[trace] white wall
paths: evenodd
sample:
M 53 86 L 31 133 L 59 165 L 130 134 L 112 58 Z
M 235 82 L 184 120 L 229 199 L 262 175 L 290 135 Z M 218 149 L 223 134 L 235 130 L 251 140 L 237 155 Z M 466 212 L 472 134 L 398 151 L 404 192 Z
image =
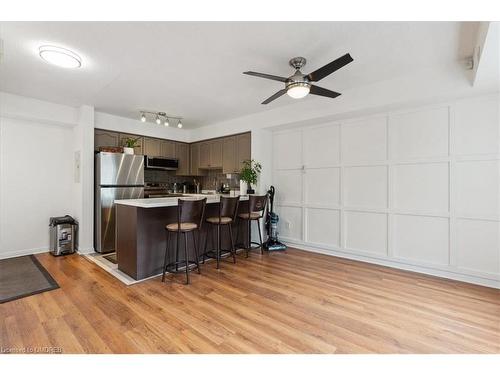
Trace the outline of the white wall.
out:
M 126 133 L 137 134 L 153 137 L 169 139 L 184 142 L 191 142 L 191 131 L 186 129 L 180 129 L 174 126 L 166 127 L 155 123 L 147 122 L 143 123 L 139 119 L 131 119 L 95 111 L 95 128 L 104 129 Z
M 349 119 L 310 127 L 273 132 L 273 170 L 272 183 L 276 186 L 281 237 L 293 245 L 312 250 L 493 286 L 500 287 L 500 140 L 499 95 L 495 94 L 433 105 L 379 113 L 369 117 Z
M 0 97 L 0 258 L 3 258 L 46 251 L 49 245 L 49 234 L 48 229 L 49 217 L 67 214 L 73 215 L 75 211 L 74 187 L 73 178 L 74 174 L 73 163 L 74 137 L 73 129 L 76 113 L 74 108 L 59 105 L 2 93 Z

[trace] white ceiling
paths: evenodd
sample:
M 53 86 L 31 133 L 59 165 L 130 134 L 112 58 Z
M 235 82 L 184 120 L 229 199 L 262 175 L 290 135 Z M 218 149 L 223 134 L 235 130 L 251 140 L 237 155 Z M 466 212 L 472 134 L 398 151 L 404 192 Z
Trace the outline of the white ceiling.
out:
M 370 22 L 236 22 L 232 23 L 206 22 L 0 22 L 0 36 L 4 42 L 4 58 L 0 68 L 0 90 L 73 106 L 85 104 L 92 105 L 99 111 L 137 119 L 139 110 L 165 111 L 169 114 L 183 116 L 186 128 L 193 128 L 289 104 L 295 100 L 285 96 L 266 106 L 259 103 L 282 88 L 282 83 L 243 75 L 242 71 L 251 70 L 283 76 L 293 74 L 287 60 L 295 56 L 304 56 L 309 61 L 303 71 L 307 73 L 348 52 L 353 56 L 354 62 L 321 81 L 319 85 L 339 92 L 380 81 L 411 74 L 418 70 L 441 69 L 460 64 L 465 57 L 471 55 L 478 25 L 474 23 L 432 22 L 402 22 L 398 23 Z M 40 44 L 52 44 L 68 48 L 78 53 L 83 59 L 82 69 L 68 70 L 49 65 L 38 58 L 37 49 Z M 320 101 L 326 105 L 335 105 L 335 100 L 309 95 L 304 100 Z

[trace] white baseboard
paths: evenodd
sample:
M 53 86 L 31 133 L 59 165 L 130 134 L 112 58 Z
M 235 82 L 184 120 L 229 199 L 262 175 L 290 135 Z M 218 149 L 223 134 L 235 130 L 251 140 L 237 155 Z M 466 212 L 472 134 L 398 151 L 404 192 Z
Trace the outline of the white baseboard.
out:
M 49 252 L 49 248 L 47 247 L 39 247 L 41 248 L 23 249 L 6 252 L 0 252 L 0 259 L 5 259 L 10 258 L 27 255 L 37 254 L 42 253 Z M 82 255 L 95 253 L 93 247 L 90 248 L 78 249 L 77 252 Z
M 12 258 L 15 257 L 35 254 L 48 252 L 50 250 L 46 247 L 42 247 L 44 248 L 23 249 L 0 253 L 0 259 Z
M 403 270 L 415 272 L 454 280 L 493 288 L 500 289 L 500 281 L 465 274 L 442 270 L 439 270 L 418 265 L 413 265 L 396 261 L 373 258 L 367 256 L 354 254 L 345 251 L 332 249 L 326 249 L 302 243 L 295 242 L 287 239 L 284 241 L 288 246 L 302 250 L 327 255 L 375 264 Z

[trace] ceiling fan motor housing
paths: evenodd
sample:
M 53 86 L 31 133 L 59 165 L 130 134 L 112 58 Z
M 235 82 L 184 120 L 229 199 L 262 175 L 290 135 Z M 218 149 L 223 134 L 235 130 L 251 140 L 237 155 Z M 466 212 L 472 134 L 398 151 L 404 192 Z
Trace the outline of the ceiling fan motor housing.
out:
M 299 86 L 306 87 L 310 87 L 310 83 L 307 77 L 307 76 L 300 72 L 300 70 L 297 70 L 294 75 L 291 76 L 287 79 L 285 84 L 287 89 L 293 87 Z

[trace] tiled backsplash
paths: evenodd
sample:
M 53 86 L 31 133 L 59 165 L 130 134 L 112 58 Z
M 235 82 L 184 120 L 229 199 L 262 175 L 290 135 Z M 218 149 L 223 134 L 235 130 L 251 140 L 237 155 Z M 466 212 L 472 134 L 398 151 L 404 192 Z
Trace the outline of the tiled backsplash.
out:
M 235 189 L 239 189 L 239 174 L 231 174 L 229 179 L 227 176 L 229 175 L 223 174 L 221 170 L 209 170 L 206 176 L 202 176 L 198 178 L 202 185 L 202 189 L 209 190 L 214 190 L 219 188 L 224 183 L 228 183 L 230 188 Z
M 228 183 L 230 188 L 235 189 L 239 189 L 239 174 L 231 174 L 229 179 L 227 174 L 223 174 L 221 170 L 209 170 L 206 176 L 191 177 L 189 176 L 176 176 L 174 171 L 149 170 L 145 170 L 144 173 L 145 182 L 152 183 L 167 183 L 171 184 L 176 182 L 180 184 L 187 182 L 188 184 L 192 184 L 194 179 L 198 180 L 201 183 L 202 189 L 209 190 L 216 190 L 224 183 Z
M 145 182 L 150 183 L 176 183 L 174 182 L 180 183 L 187 182 L 191 184 L 193 180 L 193 177 L 183 176 L 176 176 L 174 171 L 152 170 L 144 170 L 144 178 Z

